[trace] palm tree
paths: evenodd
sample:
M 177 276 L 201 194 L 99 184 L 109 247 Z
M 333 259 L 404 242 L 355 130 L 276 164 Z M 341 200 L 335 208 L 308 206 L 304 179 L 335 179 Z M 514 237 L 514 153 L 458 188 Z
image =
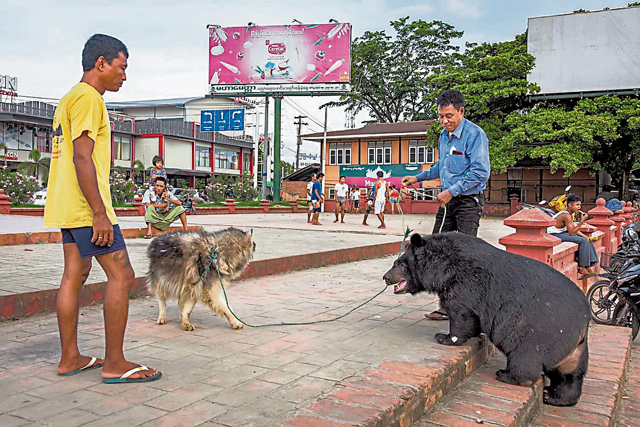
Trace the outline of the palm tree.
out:
M 23 162 L 18 168 L 24 170 L 26 174 L 33 175 L 39 180 L 39 171 L 40 167 L 44 167 L 48 169 L 50 165 L 50 158 L 46 157 L 42 157 L 41 153 L 38 149 L 34 148 L 29 153 L 28 159 L 32 162 Z
M 139 172 L 143 171 L 143 175 L 145 170 L 144 163 L 140 160 L 135 160 L 132 164 L 133 171 L 134 181 Z M 144 174 L 142 178 L 142 179 L 144 183 Z

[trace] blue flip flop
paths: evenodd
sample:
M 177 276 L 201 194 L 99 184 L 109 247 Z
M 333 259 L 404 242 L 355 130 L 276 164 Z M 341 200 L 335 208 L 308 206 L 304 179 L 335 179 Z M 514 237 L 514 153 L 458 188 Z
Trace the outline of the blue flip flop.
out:
M 141 366 L 132 369 L 124 374 L 119 378 L 103 378 L 101 382 L 108 384 L 133 383 L 138 383 L 154 381 L 160 378 L 162 375 L 161 371 L 157 371 L 155 375 L 149 377 L 137 378 L 128 378 L 133 374 L 145 370 L 149 370 L 149 368 L 145 366 Z
M 60 376 L 72 376 L 80 373 L 86 370 L 97 368 L 103 366 L 103 363 L 96 363 L 97 359 L 98 358 L 92 357 L 90 362 L 88 364 L 81 368 L 64 374 L 57 374 Z

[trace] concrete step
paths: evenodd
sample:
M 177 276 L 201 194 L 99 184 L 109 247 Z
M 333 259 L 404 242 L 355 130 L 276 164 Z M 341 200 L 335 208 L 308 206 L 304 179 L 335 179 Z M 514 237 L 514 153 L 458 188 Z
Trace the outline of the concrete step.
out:
M 343 381 L 286 420 L 284 424 L 302 427 L 337 427 L 352 425 L 377 427 L 384 426 L 408 426 L 419 418 L 479 367 L 494 353 L 495 347 L 484 339 L 477 339 L 467 345 L 459 347 L 429 347 L 428 352 L 418 352 L 413 360 L 401 360 L 385 361 L 378 366 L 367 370 L 358 375 Z
M 507 426 L 512 427 L 529 425 L 538 415 L 542 408 L 542 379 L 531 387 L 523 387 L 505 384 L 495 379 L 495 372 L 499 369 L 503 369 L 506 365 L 506 357 L 501 354 L 496 354 L 479 369 L 463 381 L 458 388 L 454 390 L 429 412 L 412 426 L 417 427 L 448 426 L 476 426 L 481 423 L 491 426 Z
M 542 403 L 542 379 L 531 387 L 510 386 L 495 380 L 495 371 L 504 368 L 507 359 L 501 354 L 494 356 L 450 393 L 429 412 L 422 417 L 413 427 L 450 426 L 469 426 L 481 424 L 512 427 L 529 425 L 555 427 L 600 426 L 614 426 L 616 422 L 631 348 L 630 330 L 599 325 L 592 325 L 589 338 L 590 362 L 581 400 L 576 406 L 567 408 L 549 406 Z
M 592 325 L 589 336 L 589 349 L 590 355 L 589 368 L 583 388 L 583 394 L 579 403 L 573 407 L 554 407 L 545 405 L 541 414 L 534 422 L 535 426 L 561 427 L 614 426 L 618 425 L 620 409 L 629 363 L 631 351 L 631 330 L 626 328 Z M 640 420 L 635 419 L 635 425 L 640 425 Z

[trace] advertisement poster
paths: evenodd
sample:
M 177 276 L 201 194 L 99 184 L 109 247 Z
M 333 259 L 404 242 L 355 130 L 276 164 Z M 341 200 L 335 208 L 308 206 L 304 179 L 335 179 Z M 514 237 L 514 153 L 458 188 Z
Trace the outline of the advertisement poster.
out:
M 209 82 L 212 87 L 219 85 L 305 84 L 334 83 L 348 84 L 350 80 L 350 59 L 351 25 L 347 23 L 271 26 L 253 26 L 222 28 L 218 27 L 209 27 Z
M 370 188 L 378 181 L 377 174 L 381 170 L 384 174 L 383 179 L 391 185 L 395 185 L 397 188 L 401 188 L 401 183 L 403 178 L 408 175 L 415 176 L 421 172 L 421 165 L 399 165 L 354 165 L 340 166 L 340 176 L 344 175 L 346 178 L 346 184 L 360 188 Z

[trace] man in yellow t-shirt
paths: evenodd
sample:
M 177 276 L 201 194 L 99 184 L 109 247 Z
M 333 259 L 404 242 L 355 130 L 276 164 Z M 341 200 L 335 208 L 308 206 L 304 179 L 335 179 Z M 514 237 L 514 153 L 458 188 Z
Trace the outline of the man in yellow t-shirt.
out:
M 64 270 L 57 301 L 57 311 L 62 351 L 57 374 L 66 376 L 74 375 L 91 368 L 102 367 L 102 381 L 106 383 L 123 383 L 152 381 L 161 377 L 161 371 L 126 361 L 123 352 L 123 341 L 127 321 L 129 291 L 134 279 L 134 274 L 111 201 L 109 179 L 111 156 L 111 136 L 109 118 L 102 96 L 106 91 L 117 92 L 126 79 L 128 51 L 121 41 L 106 35 L 96 34 L 87 41 L 82 52 L 83 78 L 61 100 L 56 110 L 53 123 L 54 135 L 44 222 L 45 227 L 60 228 L 63 236 Z M 77 332 L 80 291 L 91 270 L 92 257 L 96 258 L 108 277 L 104 303 L 105 336 L 106 342 L 104 359 L 80 355 L 77 343 Z

